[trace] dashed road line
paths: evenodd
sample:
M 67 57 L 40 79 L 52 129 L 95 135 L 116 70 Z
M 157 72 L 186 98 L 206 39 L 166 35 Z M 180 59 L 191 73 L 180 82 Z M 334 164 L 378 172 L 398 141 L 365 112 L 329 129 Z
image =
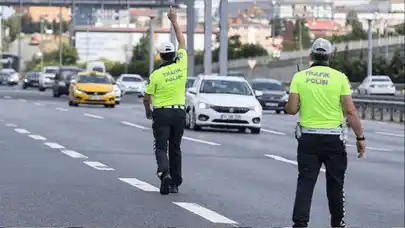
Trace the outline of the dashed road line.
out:
M 17 131 L 16 132 L 23 134 L 30 134 L 30 132 L 25 129 L 17 128 L 13 130 Z
M 42 141 L 46 140 L 46 138 L 40 135 L 30 135 L 28 136 L 36 140 L 42 140 Z
M 44 144 L 51 148 L 56 149 L 64 149 L 65 147 L 57 143 L 51 142 L 45 142 Z
M 207 144 L 210 145 L 219 146 L 222 145 L 214 142 L 213 142 L 202 140 L 194 138 L 183 136 L 183 139 L 196 142 Z
M 120 178 L 118 179 L 128 184 L 146 192 L 159 192 L 159 188 L 156 187 L 150 184 L 143 181 L 139 180 L 135 178 Z
M 193 213 L 210 221 L 214 223 L 227 224 L 238 224 L 237 222 L 219 214 L 214 211 L 208 209 L 199 205 L 194 203 L 182 202 L 172 202 L 176 205 Z
M 99 162 L 91 161 L 84 161 L 83 163 L 97 170 L 106 171 L 114 171 L 114 169 L 109 167 L 106 165 Z
M 273 134 L 280 135 L 286 135 L 286 133 L 276 131 L 265 129 L 261 129 L 261 131 Z
M 60 108 L 55 108 L 56 110 L 63 111 L 68 111 L 68 109 Z
M 40 106 L 44 106 L 44 104 L 38 102 L 34 102 L 35 105 Z
M 6 125 L 5 123 L 5 126 L 10 127 L 17 127 L 17 125 L 11 123 L 7 123 Z
M 297 161 L 291 160 L 275 155 L 264 154 L 266 155 L 263 155 L 269 158 L 271 158 L 275 160 L 291 164 L 295 165 L 299 165 L 297 163 Z M 323 168 L 321 168 L 320 170 L 321 172 L 325 172 L 327 171 Z
M 366 147 L 366 149 L 380 151 L 393 151 L 393 149 L 382 148 L 370 147 Z M 356 147 L 356 145 L 346 144 L 347 147 Z
M 17 99 L 22 102 L 26 102 L 28 100 L 24 99 Z
M 139 125 L 129 122 L 125 121 L 121 121 L 122 124 L 134 127 L 141 129 L 146 129 L 144 130 L 149 129 L 150 129 L 150 128 Z
M 9 96 L 4 96 L 4 99 L 11 99 L 13 97 Z
M 73 158 L 80 158 L 87 159 L 88 157 L 75 151 L 71 150 L 62 150 L 61 152 Z
M 403 134 L 392 133 L 386 132 L 376 132 L 376 134 L 384 135 L 391 136 L 401 137 L 405 137 L 405 135 Z
M 85 113 L 84 112 L 84 116 L 85 116 L 98 119 L 104 119 L 104 117 L 91 114 Z

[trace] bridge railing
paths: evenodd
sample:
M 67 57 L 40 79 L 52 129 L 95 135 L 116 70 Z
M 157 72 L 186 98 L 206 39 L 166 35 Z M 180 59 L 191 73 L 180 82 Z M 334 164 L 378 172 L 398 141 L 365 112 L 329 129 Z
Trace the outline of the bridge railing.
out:
M 373 39 L 372 43 L 373 48 L 382 47 L 380 46 L 399 45 L 405 43 L 405 36 L 394 36 L 390 37 L 377 39 Z M 368 40 L 360 40 L 358 41 L 353 41 L 342 43 L 338 43 L 334 46 L 339 52 L 345 50 L 347 44 L 349 50 L 368 49 Z M 274 61 L 281 60 L 286 60 L 299 58 L 304 57 L 308 57 L 310 49 L 306 49 L 306 50 L 290 52 L 282 52 L 279 59 L 274 59 Z M 238 59 L 236 60 L 232 60 L 228 61 L 228 69 L 231 69 L 245 67 L 249 67 L 248 63 L 248 59 Z M 260 65 L 268 63 L 269 61 L 273 61 L 273 59 L 266 57 L 260 57 L 256 58 L 256 65 Z M 215 69 L 219 68 L 219 63 L 217 62 L 212 64 L 212 68 Z M 200 65 L 196 67 L 197 69 L 203 67 Z

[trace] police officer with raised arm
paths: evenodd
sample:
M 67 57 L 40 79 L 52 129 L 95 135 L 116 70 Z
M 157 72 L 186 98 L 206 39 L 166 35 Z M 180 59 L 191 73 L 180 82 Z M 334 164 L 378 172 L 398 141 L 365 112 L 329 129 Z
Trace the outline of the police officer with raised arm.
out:
M 343 131 L 344 117 L 346 117 L 356 136 L 357 142 L 358 158 L 363 157 L 365 151 L 364 136 L 359 117 L 352 100 L 350 83 L 345 74 L 329 67 L 329 60 L 333 51 L 332 45 L 327 39 L 319 38 L 314 41 L 310 54 L 313 64 L 307 69 L 296 73 L 291 81 L 289 99 L 285 108 L 288 114 L 295 115 L 299 110 L 299 119 L 296 130 L 296 137 L 298 141 L 297 157 L 298 167 L 298 179 L 292 219 L 295 227 L 308 227 L 312 197 L 319 172 L 323 163 L 326 169 L 326 188 L 332 227 L 345 227 L 344 216 L 344 193 L 343 189 L 347 162 L 347 155 Z
M 179 47 L 177 54 L 174 45 L 170 42 L 164 42 L 159 45 L 157 49 L 163 62 L 163 64 L 153 71 L 149 78 L 149 82 L 145 91 L 144 101 L 143 101 L 146 113 L 146 117 L 153 120 L 154 151 L 157 163 L 157 174 L 161 181 L 160 192 L 163 196 L 172 193 L 177 193 L 179 185 L 182 183 L 182 169 L 181 142 L 184 130 L 186 117 L 185 102 L 185 86 L 187 78 L 187 55 L 184 36 L 177 22 L 177 14 L 174 8 L 170 8 L 168 12 L 168 17 L 172 23 L 175 31 Z M 150 106 L 153 100 L 153 113 Z

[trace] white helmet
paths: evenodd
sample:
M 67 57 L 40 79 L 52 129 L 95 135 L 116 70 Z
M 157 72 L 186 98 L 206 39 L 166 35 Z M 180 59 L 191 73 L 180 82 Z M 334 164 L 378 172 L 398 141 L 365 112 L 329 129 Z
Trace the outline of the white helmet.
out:
M 162 53 L 166 53 L 175 52 L 175 49 L 173 43 L 169 42 L 170 41 L 166 41 L 162 43 L 157 47 L 157 51 L 162 54 Z

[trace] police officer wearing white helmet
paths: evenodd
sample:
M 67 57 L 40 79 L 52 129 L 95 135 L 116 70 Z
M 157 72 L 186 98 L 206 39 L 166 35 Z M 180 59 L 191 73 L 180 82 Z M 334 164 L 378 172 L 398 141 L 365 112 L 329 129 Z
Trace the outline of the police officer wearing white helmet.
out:
M 329 67 L 329 63 L 333 50 L 332 44 L 327 39 L 319 38 L 313 42 L 310 57 L 313 62 L 309 68 L 296 73 L 291 81 L 289 99 L 285 108 L 287 113 L 293 115 L 299 112 L 299 121 L 296 128 L 296 137 L 298 141 L 297 157 L 298 167 L 298 180 L 292 219 L 295 227 L 308 227 L 312 197 L 317 178 L 322 165 L 326 167 L 326 188 L 331 216 L 330 226 L 335 227 L 345 227 L 344 216 L 344 193 L 343 189 L 345 174 L 347 167 L 347 157 L 343 125 L 346 117 L 356 136 L 357 143 L 358 157 L 363 157 L 365 151 L 364 136 L 359 117 L 352 100 L 350 83 L 345 74 Z
M 184 36 L 177 22 L 177 15 L 175 9 L 170 8 L 168 12 L 168 17 L 172 22 L 176 35 L 177 40 L 179 44 L 179 48 L 176 53 L 174 45 L 170 42 L 164 42 L 159 45 L 157 49 L 163 62 L 158 68 L 153 71 L 149 78 L 149 82 L 145 90 L 144 103 L 146 115 L 147 119 L 153 119 L 154 150 L 157 163 L 157 175 L 161 181 L 160 192 L 163 196 L 172 193 L 178 193 L 178 188 L 182 182 L 182 167 L 181 142 L 184 130 L 186 120 L 185 97 L 185 87 L 187 79 L 187 55 Z M 153 111 L 149 105 L 153 104 Z

